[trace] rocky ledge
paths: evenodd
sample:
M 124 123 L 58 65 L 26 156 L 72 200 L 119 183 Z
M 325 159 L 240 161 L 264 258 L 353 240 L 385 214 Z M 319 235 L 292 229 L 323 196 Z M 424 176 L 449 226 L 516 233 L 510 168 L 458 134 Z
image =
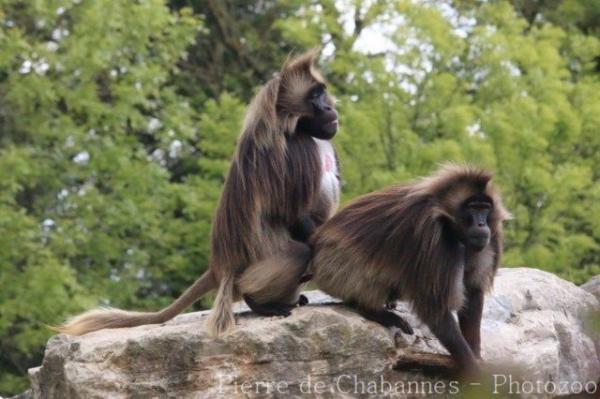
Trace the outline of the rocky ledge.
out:
M 207 312 L 184 314 L 165 324 L 99 331 L 81 337 L 55 336 L 48 343 L 42 366 L 30 370 L 33 396 L 37 398 L 180 398 L 293 397 L 410 397 L 428 395 L 452 396 L 462 388 L 441 372 L 452 364 L 440 344 L 402 303 L 397 309 L 416 329 L 412 337 L 369 322 L 321 292 L 307 292 L 311 304 L 294 310 L 289 318 L 258 318 L 241 306 L 238 310 L 238 325 L 235 331 L 219 339 L 210 339 L 203 333 L 202 324 Z M 594 389 L 600 379 L 599 344 L 588 330 L 588 315 L 600 312 L 599 301 L 594 295 L 549 273 L 534 269 L 512 268 L 499 270 L 493 293 L 487 298 L 482 329 L 484 361 L 506 371 L 490 376 L 489 389 L 538 396 L 550 396 Z M 517 366 L 518 376 L 508 373 Z

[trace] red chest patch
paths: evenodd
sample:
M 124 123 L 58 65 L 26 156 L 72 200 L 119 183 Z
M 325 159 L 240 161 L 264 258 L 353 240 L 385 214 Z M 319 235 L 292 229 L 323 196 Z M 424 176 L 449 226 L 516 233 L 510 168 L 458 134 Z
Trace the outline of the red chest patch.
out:
M 330 154 L 324 154 L 323 157 L 323 166 L 324 172 L 334 172 L 335 170 L 335 162 L 333 158 Z

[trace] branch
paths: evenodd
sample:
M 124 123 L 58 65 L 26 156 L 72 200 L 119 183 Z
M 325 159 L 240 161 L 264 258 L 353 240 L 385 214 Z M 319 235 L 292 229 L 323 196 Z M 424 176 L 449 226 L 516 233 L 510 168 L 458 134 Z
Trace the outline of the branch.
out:
M 207 5 L 210 12 L 214 18 L 219 32 L 223 39 L 223 43 L 232 51 L 236 54 L 241 61 L 246 63 L 252 70 L 256 74 L 262 78 L 265 77 L 262 69 L 256 61 L 248 53 L 242 44 L 239 39 L 240 35 L 236 28 L 235 30 L 236 23 L 227 11 L 220 0 L 208 0 Z

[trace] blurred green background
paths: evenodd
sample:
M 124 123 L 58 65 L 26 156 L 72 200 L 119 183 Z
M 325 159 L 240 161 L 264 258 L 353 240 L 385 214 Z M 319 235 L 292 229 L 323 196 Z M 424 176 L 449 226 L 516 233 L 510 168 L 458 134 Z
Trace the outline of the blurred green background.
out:
M 579 284 L 600 271 L 600 1 L 399 1 L 199 0 L 195 1 L 121 0 L 22 1 L 0 0 L 0 394 L 16 393 L 27 387 L 26 370 L 40 363 L 45 342 L 51 333 L 43 323 L 56 323 L 73 314 L 99 304 L 135 309 L 157 309 L 167 304 L 207 268 L 210 223 L 247 104 L 260 85 L 270 78 L 290 53 L 322 45 L 321 66 L 330 83 L 330 91 L 340 99 L 341 131 L 335 140 L 341 157 L 344 200 L 386 185 L 431 172 L 442 161 L 468 161 L 494 169 L 514 220 L 507 225 L 505 266 L 538 266 Z M 196 306 L 209 307 L 210 297 Z

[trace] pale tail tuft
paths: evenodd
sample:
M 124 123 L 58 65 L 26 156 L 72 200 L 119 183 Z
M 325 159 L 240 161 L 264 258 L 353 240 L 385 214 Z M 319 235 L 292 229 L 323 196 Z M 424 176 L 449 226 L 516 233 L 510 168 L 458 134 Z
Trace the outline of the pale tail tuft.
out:
M 233 302 L 234 276 L 231 274 L 226 274 L 222 279 L 220 283 L 218 292 L 212 309 L 205 323 L 205 329 L 209 336 L 215 338 L 229 331 L 235 325 L 235 320 L 232 308 Z
M 131 312 L 118 309 L 106 308 L 101 308 L 88 311 L 71 319 L 64 324 L 56 326 L 49 327 L 58 332 L 73 335 L 82 335 L 91 332 L 107 328 L 114 328 L 131 327 L 146 324 L 153 324 L 163 322 L 163 318 L 159 312 L 153 313 L 135 312 Z

